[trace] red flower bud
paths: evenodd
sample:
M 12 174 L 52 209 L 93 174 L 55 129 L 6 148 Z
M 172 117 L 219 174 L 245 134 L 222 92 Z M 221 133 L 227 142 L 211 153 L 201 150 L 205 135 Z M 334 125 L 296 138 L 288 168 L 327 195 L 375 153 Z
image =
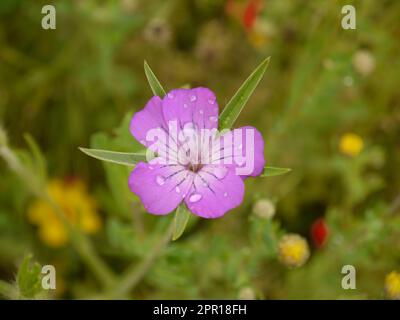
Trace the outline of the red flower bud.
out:
M 329 233 L 329 231 L 324 219 L 323 218 L 319 218 L 312 224 L 311 229 L 311 237 L 316 247 L 318 248 L 322 247 L 325 243 Z

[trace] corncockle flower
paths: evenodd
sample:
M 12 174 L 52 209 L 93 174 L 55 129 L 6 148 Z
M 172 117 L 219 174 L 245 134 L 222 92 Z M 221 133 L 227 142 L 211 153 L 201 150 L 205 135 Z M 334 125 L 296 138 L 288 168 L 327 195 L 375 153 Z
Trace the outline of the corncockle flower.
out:
M 129 178 L 129 186 L 132 192 L 138 195 L 147 211 L 152 214 L 163 215 L 170 213 L 184 201 L 192 213 L 204 218 L 218 218 L 242 203 L 245 188 L 244 181 L 248 177 L 261 175 L 264 167 L 264 142 L 260 133 L 253 127 L 248 126 L 232 130 L 218 131 L 218 105 L 214 94 L 210 89 L 200 87 L 192 89 L 178 89 L 170 91 L 163 99 L 157 96 L 152 97 L 143 110 L 136 113 L 131 120 L 130 129 L 132 135 L 148 149 L 149 157 L 153 152 L 155 157 L 149 161 L 137 163 Z

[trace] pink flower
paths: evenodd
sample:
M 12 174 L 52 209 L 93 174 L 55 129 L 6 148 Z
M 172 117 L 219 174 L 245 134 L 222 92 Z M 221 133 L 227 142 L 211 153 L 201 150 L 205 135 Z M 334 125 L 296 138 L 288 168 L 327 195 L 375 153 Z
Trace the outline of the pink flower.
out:
M 164 215 L 172 212 L 183 200 L 191 212 L 203 218 L 217 218 L 222 216 L 230 210 L 240 205 L 243 200 L 245 186 L 244 181 L 247 177 L 260 175 L 265 164 L 264 155 L 264 142 L 262 136 L 255 128 L 248 126 L 225 132 L 218 133 L 218 105 L 214 94 L 210 89 L 200 87 L 192 89 L 178 89 L 170 91 L 163 99 L 157 96 L 152 97 L 143 110 L 136 113 L 131 120 L 130 129 L 133 136 L 150 150 L 155 151 L 158 156 L 147 163 L 143 162 L 138 163 L 129 177 L 129 187 L 141 200 L 148 213 L 159 215 Z

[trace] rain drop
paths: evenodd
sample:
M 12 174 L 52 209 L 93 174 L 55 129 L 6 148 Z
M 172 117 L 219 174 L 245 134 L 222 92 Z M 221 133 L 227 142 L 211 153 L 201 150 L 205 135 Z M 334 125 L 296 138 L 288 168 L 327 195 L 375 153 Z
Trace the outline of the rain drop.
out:
M 211 116 L 210 115 L 209 120 L 213 122 L 217 122 L 218 118 L 215 116 Z
M 197 96 L 196 95 L 192 95 L 191 97 L 190 95 L 190 101 L 193 102 L 197 100 Z
M 228 193 L 226 191 L 224 194 L 224 197 L 227 197 L 228 195 Z
M 222 167 L 217 167 L 214 171 L 214 175 L 219 179 L 223 179 L 226 175 L 228 171 L 225 167 L 221 166 Z
M 202 110 L 200 110 L 199 113 L 202 114 L 205 112 Z
M 184 103 L 183 106 L 185 108 L 189 107 L 188 106 L 188 104 Z
M 213 104 L 211 105 L 215 104 L 215 98 L 209 98 L 208 100 L 209 104 Z
M 179 187 L 180 186 L 176 186 L 175 191 L 177 191 L 175 192 L 179 194 L 181 191 Z
M 156 183 L 161 186 L 164 185 L 165 181 L 165 178 L 159 175 L 157 175 L 156 178 Z
M 167 95 L 169 99 L 173 99 L 174 97 L 174 95 L 172 93 L 168 93 Z
M 190 202 L 193 203 L 197 202 L 203 197 L 199 194 L 192 194 L 189 199 Z

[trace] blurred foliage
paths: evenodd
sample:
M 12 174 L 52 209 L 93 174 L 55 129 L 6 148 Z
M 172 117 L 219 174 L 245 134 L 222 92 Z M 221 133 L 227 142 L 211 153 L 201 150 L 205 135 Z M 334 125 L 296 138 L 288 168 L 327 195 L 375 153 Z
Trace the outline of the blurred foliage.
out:
M 146 0 L 59 0 L 54 3 L 57 10 L 57 30 L 43 30 L 41 9 L 48 1 L 1 0 L 0 8 L 0 122 L 7 132 L 9 143 L 21 163 L 43 179 L 76 177 L 85 182 L 98 204 L 103 223 L 103 230 L 90 237 L 95 250 L 117 276 L 144 261 L 151 262 L 139 280 L 128 292 L 131 298 L 236 298 L 250 288 L 256 298 L 277 299 L 369 299 L 383 298 L 385 275 L 400 268 L 400 97 L 397 85 L 400 74 L 400 2 L 395 0 L 376 1 L 372 0 L 354 1 L 357 12 L 357 30 L 343 30 L 340 25 L 342 7 L 347 1 L 255 0 Z M 283 176 L 247 180 L 244 204 L 219 220 L 201 220 L 191 215 L 186 232 L 152 260 L 148 258 L 173 218 L 151 216 L 145 212 L 137 197 L 130 192 L 127 183 L 130 168 L 93 160 L 78 151 L 79 146 L 134 152 L 141 147 L 130 135 L 128 128 L 132 113 L 141 109 L 152 94 L 143 71 L 143 61 L 147 60 L 167 91 L 187 84 L 207 86 L 215 92 L 221 109 L 254 67 L 269 55 L 272 59 L 264 78 L 235 125 L 249 124 L 259 128 L 265 139 L 267 164 L 293 168 L 292 172 Z M 52 249 L 41 242 L 36 227 L 27 220 L 27 212 L 38 191 L 32 181 L 18 179 L 8 167 L 6 162 L 0 161 L 0 279 L 14 283 L 15 267 L 29 251 L 40 263 L 56 265 L 57 274 L 56 298 L 84 298 L 94 296 L 100 285 L 82 258 L 82 252 L 71 245 Z M 278 245 L 280 238 L 289 232 L 299 234 L 308 239 L 311 250 L 309 262 L 293 270 L 278 261 Z M 329 231 L 326 243 L 320 247 L 314 246 L 309 227 L 319 218 L 324 219 Z M 342 265 L 353 264 L 357 271 L 357 290 L 341 289 Z M 252 213 L 254 202 L 266 197 L 276 205 L 276 215 L 268 217 Z M 349 132 L 363 139 L 359 152 L 343 152 L 340 141 Z M 36 284 L 20 269 L 17 279 L 27 298 L 36 295 Z M 257 9 L 252 19 L 248 5 L 257 2 Z M 47 174 L 43 168 L 46 158 Z

